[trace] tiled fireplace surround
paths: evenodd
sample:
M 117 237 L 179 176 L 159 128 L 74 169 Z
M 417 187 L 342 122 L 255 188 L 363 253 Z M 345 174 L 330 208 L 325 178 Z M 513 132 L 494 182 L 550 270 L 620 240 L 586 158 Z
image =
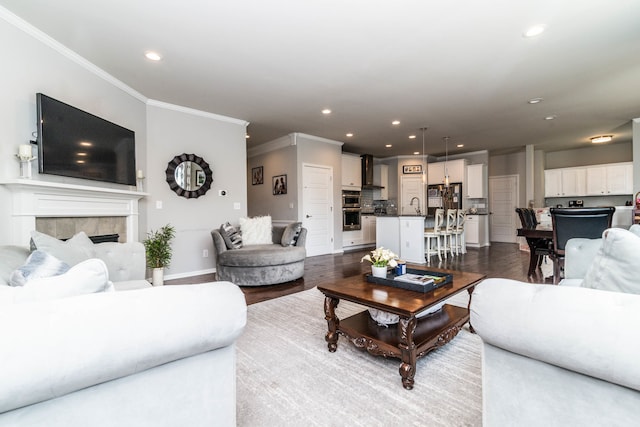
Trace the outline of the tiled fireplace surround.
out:
M 119 242 L 138 241 L 138 201 L 148 194 L 142 192 L 35 180 L 17 179 L 0 183 L 10 191 L 11 211 L 9 229 L 9 244 L 24 246 L 28 245 L 31 230 L 37 230 L 61 238 L 68 238 L 83 230 L 87 235 L 120 234 Z

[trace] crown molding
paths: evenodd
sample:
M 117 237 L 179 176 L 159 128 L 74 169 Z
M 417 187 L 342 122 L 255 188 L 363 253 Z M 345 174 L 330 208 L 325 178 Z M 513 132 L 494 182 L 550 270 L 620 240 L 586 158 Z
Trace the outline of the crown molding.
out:
M 229 117 L 187 107 L 182 106 L 151 99 L 146 100 L 147 105 L 192 115 L 213 119 L 220 121 L 227 122 L 240 125 L 246 128 L 249 124 L 249 122 L 244 120 Z

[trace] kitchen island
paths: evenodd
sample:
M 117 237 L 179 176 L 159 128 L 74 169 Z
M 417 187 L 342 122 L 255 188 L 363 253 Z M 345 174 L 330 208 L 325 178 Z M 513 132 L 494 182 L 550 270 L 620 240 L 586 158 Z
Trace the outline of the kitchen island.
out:
M 426 222 L 433 222 L 433 217 L 429 217 L 413 215 L 411 216 L 378 216 L 376 223 L 376 247 L 383 247 L 389 249 L 399 255 L 400 259 L 411 263 L 422 264 L 426 264 L 424 231 Z

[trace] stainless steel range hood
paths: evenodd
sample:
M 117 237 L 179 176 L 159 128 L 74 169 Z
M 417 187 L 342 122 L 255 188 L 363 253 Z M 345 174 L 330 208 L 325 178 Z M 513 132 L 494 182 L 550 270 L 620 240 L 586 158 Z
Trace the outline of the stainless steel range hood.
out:
M 362 173 L 362 189 L 380 189 L 385 187 L 374 184 L 374 171 L 373 156 L 371 155 L 365 154 L 361 155 L 361 159 L 362 165 L 361 169 Z

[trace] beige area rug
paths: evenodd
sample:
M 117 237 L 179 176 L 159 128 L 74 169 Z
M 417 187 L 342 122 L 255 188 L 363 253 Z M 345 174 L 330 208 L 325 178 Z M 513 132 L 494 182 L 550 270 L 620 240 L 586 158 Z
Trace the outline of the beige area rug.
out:
M 339 338 L 338 349 L 335 353 L 329 353 L 324 337 L 327 330 L 323 307 L 324 295 L 315 288 L 306 291 L 248 306 L 248 325 L 237 343 L 237 399 L 238 425 L 255 427 L 310 426 L 334 427 L 345 426 L 481 426 L 481 342 L 479 337 L 470 333 L 466 327 L 447 345 L 418 360 L 414 390 L 404 390 L 398 370 L 400 364 L 399 359 L 376 357 L 357 349 L 343 337 Z M 362 311 L 363 307 L 341 300 L 337 310 L 339 318 Z

